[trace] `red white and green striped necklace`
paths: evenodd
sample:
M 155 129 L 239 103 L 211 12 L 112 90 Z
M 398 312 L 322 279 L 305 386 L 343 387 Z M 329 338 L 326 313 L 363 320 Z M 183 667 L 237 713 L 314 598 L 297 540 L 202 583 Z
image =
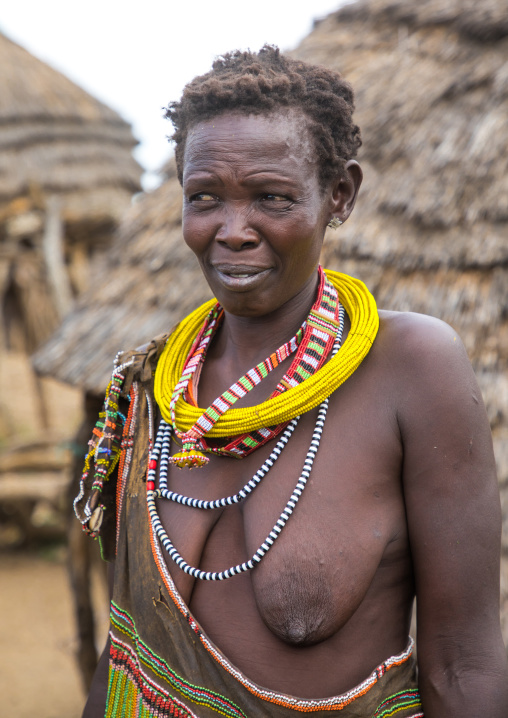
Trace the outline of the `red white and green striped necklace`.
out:
M 187 432 L 180 432 L 176 426 L 175 407 L 180 395 L 189 400 L 189 387 L 199 376 L 209 345 L 223 318 L 223 309 L 218 303 L 212 308 L 198 334 L 183 368 L 181 376 L 172 393 L 169 408 L 173 433 L 182 443 L 182 450 L 171 457 L 170 462 L 180 468 L 186 467 L 193 468 L 202 466 L 209 461 L 204 452 L 243 458 L 277 436 L 285 429 L 289 422 L 282 423 L 272 427 L 261 428 L 234 438 L 223 446 L 210 446 L 204 438 L 221 416 L 289 356 L 296 354 L 289 368 L 271 395 L 272 398 L 298 385 L 314 374 L 326 361 L 332 349 L 340 323 L 338 292 L 327 279 L 323 270 L 319 266 L 319 285 L 316 300 L 307 318 L 296 334 L 276 351 L 237 380 L 210 405 Z

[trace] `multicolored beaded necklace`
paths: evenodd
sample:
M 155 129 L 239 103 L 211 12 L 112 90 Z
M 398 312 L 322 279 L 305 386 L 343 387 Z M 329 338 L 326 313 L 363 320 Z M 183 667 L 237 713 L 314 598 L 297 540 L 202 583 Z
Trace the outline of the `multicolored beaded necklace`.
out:
M 287 426 L 288 422 L 282 422 L 270 428 L 266 427 L 236 437 L 224 446 L 215 447 L 209 446 L 204 437 L 210 432 L 223 414 L 258 384 L 285 359 L 296 352 L 295 358 L 272 394 L 270 399 L 297 386 L 314 374 L 327 360 L 333 345 L 339 324 L 339 306 L 337 290 L 327 281 L 324 271 L 319 267 L 319 285 L 316 300 L 307 318 L 295 336 L 235 382 L 212 403 L 186 432 L 179 431 L 176 421 L 175 408 L 179 398 L 185 396 L 192 381 L 199 373 L 206 357 L 206 352 L 223 316 L 223 311 L 219 304 L 214 305 L 204 322 L 182 371 L 182 376 L 173 390 L 169 405 L 170 421 L 174 433 L 182 442 L 182 450 L 170 458 L 170 462 L 180 468 L 193 468 L 202 466 L 210 460 L 202 452 L 242 458 L 275 437 Z
M 316 407 L 352 375 L 370 351 L 379 327 L 379 318 L 375 301 L 363 282 L 350 276 L 329 270 L 325 270 L 328 281 L 337 289 L 351 324 L 348 335 L 340 352 L 306 380 L 286 392 L 253 406 L 242 408 L 232 408 L 220 417 L 208 432 L 206 437 L 223 439 L 283 423 Z M 210 300 L 187 316 L 172 332 L 158 361 L 154 378 L 154 395 L 162 415 L 167 422 L 171 423 L 169 405 L 174 388 L 181 379 L 183 368 L 205 319 L 216 301 Z M 176 421 L 180 432 L 187 432 L 200 417 L 204 410 L 189 403 L 181 395 L 175 406 Z
M 174 546 L 161 523 L 156 506 L 156 499 L 166 499 L 185 505 L 204 510 L 220 508 L 240 503 L 257 487 L 279 457 L 289 440 L 301 416 L 292 419 L 268 458 L 250 480 L 237 494 L 210 501 L 195 499 L 169 490 L 167 486 L 167 478 L 170 461 L 170 448 L 172 427 L 161 419 L 157 435 L 149 460 L 147 478 L 147 504 L 152 526 L 161 543 L 171 558 L 181 570 L 197 579 L 214 581 L 227 579 L 252 569 L 259 563 L 277 539 L 293 511 L 308 481 L 319 446 L 328 408 L 328 398 L 325 398 L 319 408 L 317 420 L 301 473 L 294 489 L 279 518 L 266 538 L 251 558 L 247 561 L 220 572 L 206 572 L 188 564 Z M 339 304 L 338 311 L 338 326 L 331 354 L 335 355 L 340 347 L 344 320 L 344 308 Z M 155 488 L 157 470 L 159 474 L 159 488 Z

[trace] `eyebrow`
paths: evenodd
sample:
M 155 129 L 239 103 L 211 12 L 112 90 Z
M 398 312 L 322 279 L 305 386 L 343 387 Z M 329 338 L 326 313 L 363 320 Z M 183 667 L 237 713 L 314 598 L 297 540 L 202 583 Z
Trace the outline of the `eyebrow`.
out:
M 254 186 L 268 182 L 274 182 L 283 184 L 286 186 L 296 187 L 300 184 L 293 179 L 287 176 L 279 174 L 276 170 L 262 169 L 254 172 L 242 178 L 241 183 Z M 217 173 L 205 170 L 196 169 L 191 171 L 188 175 L 184 177 L 184 184 L 189 183 L 206 183 L 223 185 L 224 181 Z

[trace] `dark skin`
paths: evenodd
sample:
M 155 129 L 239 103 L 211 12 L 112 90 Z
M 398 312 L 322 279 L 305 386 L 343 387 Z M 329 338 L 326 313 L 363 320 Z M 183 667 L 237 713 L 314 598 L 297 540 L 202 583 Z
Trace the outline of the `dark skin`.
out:
M 418 602 L 418 653 L 421 697 L 426 718 L 478 717 L 505 718 L 508 712 L 508 669 L 499 624 L 500 507 L 489 427 L 478 386 L 461 342 L 453 330 L 438 320 L 420 315 L 380 311 L 380 329 L 372 349 L 357 371 L 332 395 L 322 441 L 307 489 L 279 539 L 254 571 L 222 582 L 195 581 L 166 559 L 178 589 L 209 637 L 244 674 L 265 687 L 302 697 L 324 697 L 343 693 L 364 679 L 380 662 L 406 648 L 414 594 Z M 199 406 L 208 406 L 225 388 L 293 335 L 312 306 L 317 284 L 317 266 L 326 224 L 334 216 L 345 222 L 354 206 L 363 175 L 357 162 L 347 162 L 345 173 L 324 190 L 320 185 L 303 117 L 294 114 L 249 117 L 230 114 L 194 126 L 187 141 L 184 176 L 184 238 L 197 256 L 211 288 L 225 309 L 225 321 L 209 350 L 199 382 Z M 177 548 L 190 564 L 214 572 L 249 559 L 274 525 L 299 476 L 316 419 L 316 409 L 303 416 L 290 443 L 264 481 L 242 506 L 207 512 L 161 501 L 160 516 Z M 171 470 L 169 480 L 171 489 L 207 499 L 236 493 L 256 471 L 273 447 L 267 444 L 243 460 L 212 457 L 208 466 L 193 473 Z M 281 365 L 236 406 L 254 405 L 268 396 L 288 366 Z M 99 688 L 101 669 L 85 716 L 101 715 L 91 701 L 105 701 Z

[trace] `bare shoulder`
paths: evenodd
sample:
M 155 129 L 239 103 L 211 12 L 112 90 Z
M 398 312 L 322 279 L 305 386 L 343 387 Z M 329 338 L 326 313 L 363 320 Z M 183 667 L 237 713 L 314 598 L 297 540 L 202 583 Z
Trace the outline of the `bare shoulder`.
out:
M 385 344 L 391 347 L 394 352 L 400 353 L 403 357 L 408 358 L 414 355 L 424 361 L 428 357 L 435 357 L 441 354 L 445 355 L 449 352 L 455 353 L 459 352 L 465 354 L 464 346 L 457 331 L 447 323 L 437 318 L 427 315 L 410 312 L 401 312 L 383 310 L 379 311 L 380 321 L 379 339 Z
M 442 320 L 426 315 L 408 312 L 381 311 L 376 351 L 381 361 L 386 362 L 386 371 L 391 373 L 401 394 L 407 398 L 407 391 L 410 386 L 412 395 L 421 393 L 463 390 L 467 387 L 470 392 L 474 386 L 477 395 L 478 391 L 473 370 L 462 341 L 457 331 Z
M 491 454 L 490 429 L 485 408 L 478 383 L 460 336 L 453 327 L 436 318 L 414 313 L 380 312 L 380 324 L 378 354 L 376 361 L 381 363 L 380 373 L 386 380 L 392 408 L 396 415 L 399 428 L 407 452 L 407 442 L 414 439 L 420 448 L 433 441 L 432 446 L 436 445 L 436 437 L 440 435 L 440 445 L 451 442 L 454 436 L 461 435 L 463 441 L 469 441 L 472 436 L 481 437 L 483 460 L 492 463 L 487 454 Z
M 475 670 L 481 685 L 488 670 L 506 678 L 506 661 L 499 624 L 499 578 L 501 515 L 496 470 L 489 423 L 477 381 L 463 345 L 456 331 L 444 322 L 424 315 L 408 313 L 382 312 L 379 336 L 379 361 L 384 362 L 385 374 L 403 445 L 402 481 L 417 600 L 419 683 L 426 715 L 442 715 L 440 693 L 444 702 L 452 689 L 446 675 L 460 676 L 475 680 Z M 490 699 L 488 685 L 484 694 Z M 439 710 L 432 712 L 434 701 Z M 481 714 L 475 709 L 470 715 Z

